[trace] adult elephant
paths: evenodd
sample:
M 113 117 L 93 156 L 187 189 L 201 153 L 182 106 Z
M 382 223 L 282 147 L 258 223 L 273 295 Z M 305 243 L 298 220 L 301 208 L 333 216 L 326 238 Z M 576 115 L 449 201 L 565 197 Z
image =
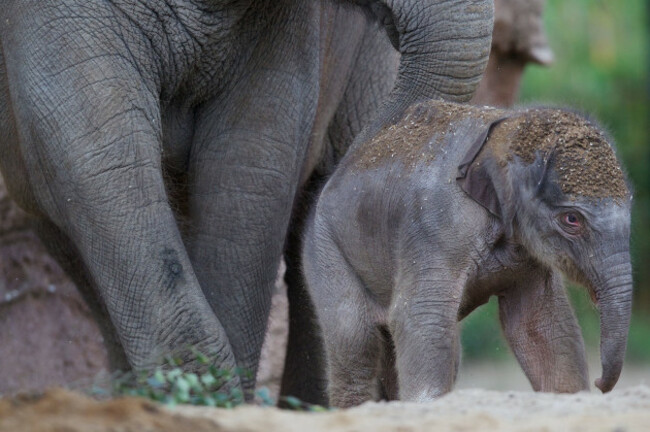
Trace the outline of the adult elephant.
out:
M 41 236 L 75 280 L 99 320 L 113 368 L 147 369 L 171 351 L 182 355 L 190 344 L 213 357 L 220 367 L 256 370 L 273 283 L 297 192 L 321 160 L 337 154 L 352 140 L 369 136 L 416 99 L 438 97 L 456 101 L 469 100 L 488 58 L 492 11 L 491 1 L 405 1 L 189 0 L 95 0 L 7 0 L 0 12 L 0 164 L 10 193 L 22 207 L 34 215 Z M 396 84 L 380 109 L 379 102 L 392 86 L 393 51 L 387 43 L 376 41 L 380 26 L 401 56 Z M 234 377 L 226 386 L 250 389 L 254 382 Z M 188 357 L 187 368 L 196 367 Z

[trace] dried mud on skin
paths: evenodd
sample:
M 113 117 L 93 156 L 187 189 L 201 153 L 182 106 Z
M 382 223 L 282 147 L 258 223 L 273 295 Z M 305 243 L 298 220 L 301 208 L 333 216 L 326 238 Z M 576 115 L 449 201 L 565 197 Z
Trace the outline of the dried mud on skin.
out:
M 538 151 L 547 156 L 554 150 L 554 168 L 558 175 L 562 191 L 568 196 L 592 198 L 612 198 L 619 201 L 626 199 L 629 195 L 624 176 L 613 149 L 602 132 L 590 122 L 574 113 L 555 109 L 528 109 L 513 116 L 496 127 L 488 143 L 510 143 L 504 148 L 497 144 L 504 159 L 511 160 L 514 154 L 527 163 L 533 163 Z
M 504 116 L 510 117 L 495 127 L 487 144 L 493 148 L 497 156 L 504 164 L 512 161 L 515 155 L 527 163 L 533 163 L 537 152 L 547 155 L 554 151 L 554 166 L 559 178 L 561 189 L 567 196 L 591 198 L 612 198 L 618 201 L 627 199 L 629 195 L 624 176 L 613 149 L 602 132 L 589 121 L 574 113 L 558 109 L 539 109 L 535 108 L 513 111 L 434 101 L 430 101 L 411 106 L 397 123 L 385 127 L 374 137 L 354 152 L 354 167 L 365 170 L 375 168 L 392 160 L 398 160 L 411 169 L 421 163 L 426 164 L 434 161 L 446 134 L 453 134 L 456 122 L 471 118 L 487 126 L 492 122 Z
M 346 432 L 359 431 L 386 432 L 390 431 L 411 432 L 439 430 L 454 431 L 648 431 L 650 427 L 650 386 L 637 386 L 603 395 L 597 393 L 559 394 L 524 392 L 503 392 L 480 390 L 458 390 L 430 403 L 368 403 L 355 408 L 322 413 L 291 412 L 270 408 L 246 406 L 231 410 L 185 406 L 168 409 L 140 399 L 128 398 L 105 402 L 97 402 L 86 397 L 60 390 L 52 391 L 39 398 L 22 397 L 0 401 L 0 432 L 108 432 L 189 431 L 193 432 L 216 431 Z
M 470 117 L 484 121 L 486 125 L 504 115 L 505 111 L 491 108 L 481 108 L 473 106 L 442 102 L 436 100 L 417 104 L 409 108 L 398 122 L 392 125 L 384 127 L 376 136 L 366 143 L 354 154 L 355 160 L 355 167 L 367 170 L 377 167 L 388 161 L 398 159 L 408 167 L 413 168 L 418 164 L 432 162 L 435 158 L 443 137 L 454 131 L 454 122 L 465 119 Z M 431 138 L 438 137 L 437 142 Z

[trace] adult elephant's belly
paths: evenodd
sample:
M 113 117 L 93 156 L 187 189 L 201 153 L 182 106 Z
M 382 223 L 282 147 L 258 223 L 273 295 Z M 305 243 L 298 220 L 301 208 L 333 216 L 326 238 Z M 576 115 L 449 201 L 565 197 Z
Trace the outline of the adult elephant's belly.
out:
M 364 35 L 368 25 L 367 19 L 361 11 L 351 10 L 329 2 L 321 2 L 321 32 L 319 58 L 320 79 L 318 105 L 309 144 L 309 148 L 302 174 L 300 184 L 304 184 L 317 164 L 323 160 L 329 150 L 326 146 L 335 146 L 341 143 L 331 143 L 327 136 L 329 127 L 338 110 L 341 110 L 346 91 L 355 72 L 355 62 L 358 57 Z

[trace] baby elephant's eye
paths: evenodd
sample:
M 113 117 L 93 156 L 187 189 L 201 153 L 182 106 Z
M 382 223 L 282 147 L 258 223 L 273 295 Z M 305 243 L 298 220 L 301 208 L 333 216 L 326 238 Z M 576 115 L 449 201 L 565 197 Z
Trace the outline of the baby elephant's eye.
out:
M 572 211 L 561 213 L 558 218 L 561 226 L 563 230 L 570 234 L 575 235 L 580 234 L 583 228 L 583 219 L 582 214 Z
M 576 226 L 579 225 L 579 220 L 577 215 L 573 213 L 567 213 L 565 216 L 565 222 L 568 224 Z

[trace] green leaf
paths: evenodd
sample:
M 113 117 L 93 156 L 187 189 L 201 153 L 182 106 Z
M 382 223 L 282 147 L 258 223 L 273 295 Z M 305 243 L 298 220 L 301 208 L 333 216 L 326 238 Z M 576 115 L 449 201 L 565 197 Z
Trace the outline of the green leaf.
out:
M 327 412 L 331 411 L 327 408 L 319 405 L 310 405 L 308 409 L 311 412 Z
M 284 400 L 291 408 L 295 409 L 298 409 L 302 407 L 302 402 L 297 398 L 293 396 L 286 396 L 285 398 L 284 396 Z
M 256 391 L 257 398 L 258 396 L 260 400 L 261 400 L 263 405 L 266 406 L 273 406 L 275 405 L 275 401 L 273 399 L 270 395 L 269 389 L 265 387 L 264 387 Z
M 173 388 L 173 394 L 177 402 L 181 402 L 185 403 L 190 401 L 190 388 L 189 384 L 183 377 L 179 377 L 175 382 Z
M 192 347 L 191 350 L 195 358 L 199 364 L 206 365 L 210 363 L 210 359 L 196 348 Z
M 185 373 L 184 377 L 188 384 L 191 389 L 198 392 L 203 391 L 203 387 L 202 387 L 198 377 L 196 374 L 192 373 Z
M 157 380 L 159 382 L 166 385 L 167 381 L 164 373 L 161 368 L 157 368 L 154 374 L 153 378 Z
M 212 389 L 217 383 L 217 379 L 210 373 L 206 373 L 202 375 L 201 375 L 200 379 L 206 388 L 207 389 Z
M 174 381 L 180 377 L 181 375 L 182 377 L 183 372 L 180 368 L 176 368 L 174 369 L 173 369 L 167 373 L 167 378 L 170 382 Z
M 160 388 L 164 386 L 166 384 L 165 383 L 159 380 L 154 376 L 147 379 L 146 384 L 153 388 Z

